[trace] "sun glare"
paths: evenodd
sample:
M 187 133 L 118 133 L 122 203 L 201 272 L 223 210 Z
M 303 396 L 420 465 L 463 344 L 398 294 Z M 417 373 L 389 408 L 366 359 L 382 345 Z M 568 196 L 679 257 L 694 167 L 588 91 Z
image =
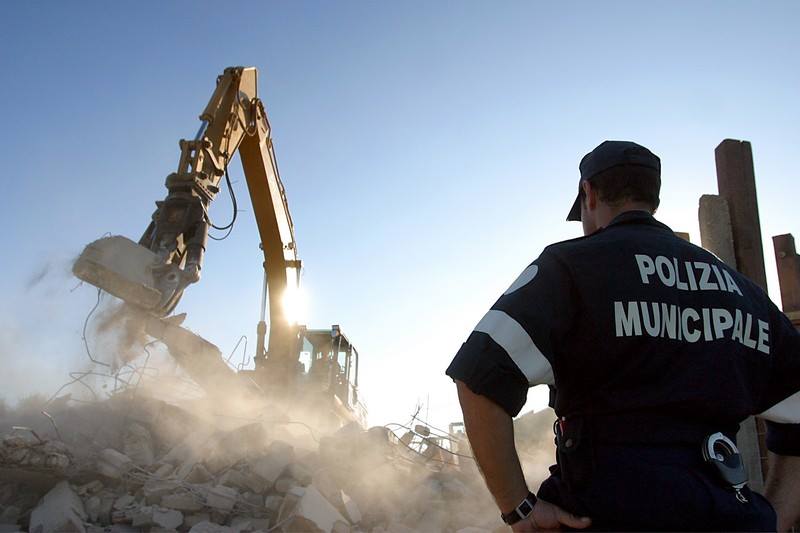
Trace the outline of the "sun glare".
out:
M 285 291 L 282 300 L 283 309 L 286 317 L 290 324 L 304 324 L 307 318 L 308 304 L 307 294 L 304 288 L 289 285 Z

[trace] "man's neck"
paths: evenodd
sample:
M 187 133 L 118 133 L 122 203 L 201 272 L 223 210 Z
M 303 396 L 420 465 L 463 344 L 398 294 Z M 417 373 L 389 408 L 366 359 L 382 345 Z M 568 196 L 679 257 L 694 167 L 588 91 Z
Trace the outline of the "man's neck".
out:
M 613 206 L 607 205 L 599 206 L 597 224 L 600 228 L 605 227 L 620 214 L 631 211 L 643 211 L 648 213 L 652 213 L 651 208 L 646 204 L 638 202 L 625 202 L 625 203 Z

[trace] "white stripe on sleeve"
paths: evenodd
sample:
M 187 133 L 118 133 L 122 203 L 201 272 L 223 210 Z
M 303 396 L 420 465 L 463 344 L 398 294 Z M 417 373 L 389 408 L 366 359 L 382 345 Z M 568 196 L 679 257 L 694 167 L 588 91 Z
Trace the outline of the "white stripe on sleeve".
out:
M 534 343 L 528 334 L 518 322 L 504 312 L 496 310 L 490 310 L 481 320 L 475 328 L 475 331 L 486 333 L 499 345 L 505 350 L 525 376 L 530 385 L 547 384 L 554 384 L 553 372 L 550 363 Z
M 758 416 L 767 420 L 774 422 L 786 424 L 793 424 L 800 423 L 800 391 L 785 399 L 759 415 Z

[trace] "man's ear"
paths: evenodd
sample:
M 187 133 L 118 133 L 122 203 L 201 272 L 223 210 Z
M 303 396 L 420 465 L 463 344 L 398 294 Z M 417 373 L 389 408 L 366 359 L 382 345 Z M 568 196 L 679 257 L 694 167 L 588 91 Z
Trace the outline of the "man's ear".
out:
M 581 184 L 584 194 L 584 200 L 586 203 L 587 209 L 592 211 L 596 209 L 598 200 L 597 195 L 597 191 L 592 187 L 591 183 L 587 181 L 583 181 Z

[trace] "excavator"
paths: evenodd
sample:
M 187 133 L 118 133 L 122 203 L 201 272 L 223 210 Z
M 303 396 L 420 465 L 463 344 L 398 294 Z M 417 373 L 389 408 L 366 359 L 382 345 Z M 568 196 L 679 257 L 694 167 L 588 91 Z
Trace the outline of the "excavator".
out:
M 138 243 L 122 236 L 104 237 L 88 245 L 73 265 L 76 277 L 121 299 L 127 307 L 144 317 L 146 333 L 164 342 L 171 354 L 197 383 L 207 390 L 231 390 L 286 398 L 320 397 L 325 416 L 340 426 L 353 421 L 364 427 L 367 412 L 358 395 L 358 352 L 336 324 L 329 329 L 308 329 L 289 320 L 284 303 L 299 289 L 301 265 L 286 195 L 277 166 L 268 118 L 257 90 L 257 70 L 253 67 L 229 67 L 218 77 L 215 90 L 200 117 L 201 126 L 192 140 L 180 140 L 180 157 L 177 170 L 166 177 L 166 199 L 156 202 L 156 210 Z M 235 218 L 237 210 L 227 166 L 238 149 L 260 237 L 264 272 L 260 319 L 256 329 L 255 370 L 232 371 L 224 362 L 217 347 L 180 325 L 186 315 L 171 315 L 187 287 L 199 281 L 211 228 L 231 231 L 234 220 L 228 226 L 213 226 L 208 209 L 218 194 L 224 177 L 233 201 Z M 269 308 L 269 329 L 265 317 Z

